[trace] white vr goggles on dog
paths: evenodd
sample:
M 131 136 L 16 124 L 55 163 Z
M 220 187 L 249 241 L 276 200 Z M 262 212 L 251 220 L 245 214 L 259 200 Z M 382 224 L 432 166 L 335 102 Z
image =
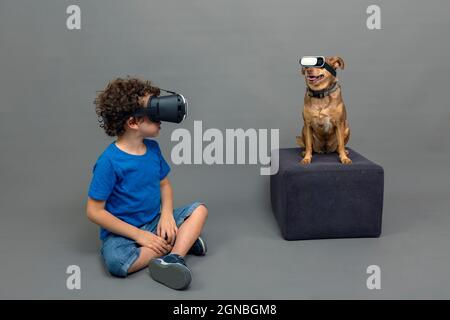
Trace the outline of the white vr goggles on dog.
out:
M 303 67 L 308 68 L 313 67 L 320 68 L 324 68 L 329 72 L 335 77 L 336 77 L 336 71 L 332 66 L 327 63 L 324 56 L 305 56 L 301 58 L 299 62 L 302 66 Z

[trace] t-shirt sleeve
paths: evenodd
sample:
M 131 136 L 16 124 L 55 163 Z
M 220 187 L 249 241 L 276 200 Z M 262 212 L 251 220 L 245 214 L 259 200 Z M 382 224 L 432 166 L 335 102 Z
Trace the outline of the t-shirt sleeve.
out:
M 111 193 L 113 189 L 116 182 L 116 175 L 114 171 L 113 167 L 111 163 L 108 159 L 99 158 L 93 168 L 93 175 L 89 189 L 88 194 L 89 197 L 96 200 L 107 200 Z
M 156 148 L 157 152 L 160 162 L 160 180 L 162 180 L 167 176 L 171 169 L 170 168 L 170 167 L 164 158 L 164 157 L 162 154 L 161 150 L 157 141 L 153 140 L 152 140 Z

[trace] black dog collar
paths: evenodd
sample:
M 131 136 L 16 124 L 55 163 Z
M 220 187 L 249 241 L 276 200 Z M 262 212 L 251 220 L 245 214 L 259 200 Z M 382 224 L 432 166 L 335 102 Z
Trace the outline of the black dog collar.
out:
M 341 87 L 337 84 L 337 81 L 333 83 L 333 85 L 325 89 L 316 91 L 312 90 L 308 87 L 306 87 L 307 91 L 307 93 L 310 97 L 319 98 L 324 98 L 324 97 L 329 95 Z

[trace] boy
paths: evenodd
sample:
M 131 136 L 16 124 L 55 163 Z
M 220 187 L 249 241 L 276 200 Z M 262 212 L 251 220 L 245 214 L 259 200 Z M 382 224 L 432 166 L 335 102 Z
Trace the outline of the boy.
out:
M 100 237 L 102 241 L 101 254 L 108 270 L 113 276 L 124 277 L 147 266 L 153 279 L 173 289 L 186 289 L 191 281 L 191 273 L 184 260 L 185 254 L 205 255 L 207 250 L 206 242 L 199 236 L 209 213 L 204 203 L 194 202 L 182 207 L 173 209 L 173 195 L 172 188 L 167 176 L 170 169 L 162 154 L 158 144 L 155 140 L 145 138 L 158 136 L 161 126 L 161 122 L 154 122 L 146 116 L 137 117 L 132 114 L 146 106 L 150 96 L 160 94 L 159 88 L 152 86 L 151 82 L 128 77 L 124 79 L 118 78 L 109 83 L 105 90 L 99 93 L 94 102 L 101 126 L 109 136 L 117 136 L 116 140 L 110 144 L 98 159 L 94 167 L 92 180 L 89 188 L 86 212 L 89 219 L 100 226 Z

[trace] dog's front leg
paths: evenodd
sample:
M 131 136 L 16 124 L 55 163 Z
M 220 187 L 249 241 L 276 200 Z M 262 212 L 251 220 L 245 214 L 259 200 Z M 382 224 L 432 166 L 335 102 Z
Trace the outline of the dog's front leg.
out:
M 312 157 L 312 149 L 313 151 L 312 142 L 312 129 L 310 123 L 306 122 L 305 123 L 305 142 L 304 140 L 305 146 L 305 153 L 304 157 L 301 161 L 302 164 L 307 164 L 311 163 Z
M 347 153 L 345 149 L 345 136 L 344 138 L 345 133 L 344 122 L 340 122 L 336 123 L 336 131 L 338 143 L 338 153 L 342 164 L 350 164 L 352 163 L 351 159 L 347 156 Z

